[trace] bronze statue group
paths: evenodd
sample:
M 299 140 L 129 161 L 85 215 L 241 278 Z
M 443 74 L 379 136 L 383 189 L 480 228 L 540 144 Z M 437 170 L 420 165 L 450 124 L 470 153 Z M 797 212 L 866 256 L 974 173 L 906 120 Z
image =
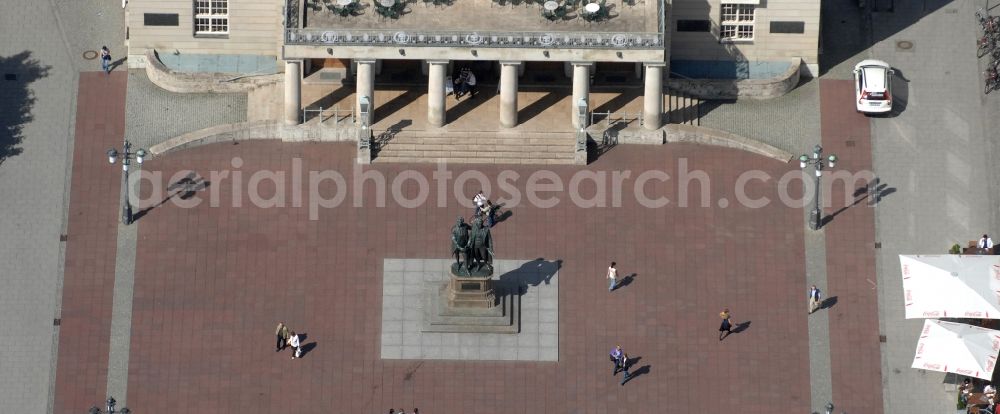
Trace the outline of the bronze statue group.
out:
M 471 275 L 476 274 L 491 275 L 493 270 L 492 264 L 493 252 L 492 238 L 489 226 L 484 226 L 481 218 L 476 217 L 471 226 L 466 224 L 463 217 L 458 217 L 455 225 L 452 229 L 452 252 L 456 260 L 454 267 L 457 274 Z

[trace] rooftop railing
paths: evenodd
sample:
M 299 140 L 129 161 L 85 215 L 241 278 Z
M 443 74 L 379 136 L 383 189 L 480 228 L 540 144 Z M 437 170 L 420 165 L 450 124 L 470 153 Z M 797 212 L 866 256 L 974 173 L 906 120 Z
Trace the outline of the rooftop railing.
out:
M 494 32 L 472 31 L 415 31 L 369 30 L 286 29 L 285 45 L 370 46 L 467 47 L 506 48 L 571 48 L 590 49 L 594 48 L 623 49 L 658 49 L 663 47 L 662 33 L 608 33 L 586 32 Z

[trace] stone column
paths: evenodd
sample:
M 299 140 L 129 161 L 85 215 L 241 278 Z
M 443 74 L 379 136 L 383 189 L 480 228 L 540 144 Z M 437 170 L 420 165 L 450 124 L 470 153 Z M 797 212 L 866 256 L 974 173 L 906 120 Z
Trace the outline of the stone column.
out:
M 301 61 L 285 61 L 284 94 L 284 120 L 286 125 L 298 125 L 301 121 Z
M 445 84 L 446 72 L 449 60 L 434 60 L 427 61 L 428 65 L 428 120 L 429 124 L 435 127 L 439 127 L 444 126 L 446 122 L 445 91 Z
M 590 87 L 590 76 L 593 64 L 590 62 L 573 62 L 573 83 L 571 109 L 571 121 L 574 128 L 578 129 L 582 127 L 586 127 L 586 124 L 581 125 L 577 107 L 578 103 L 581 99 L 587 103 L 588 111 L 590 111 L 589 93 Z
M 359 122 L 361 113 L 360 102 L 362 96 L 368 96 L 370 101 L 370 106 L 368 116 L 369 126 L 375 122 L 374 117 L 375 102 L 374 95 L 374 68 L 376 60 L 372 59 L 363 60 L 357 60 L 356 98 L 355 114 L 359 117 Z
M 500 90 L 500 125 L 504 128 L 511 128 L 517 126 L 518 122 L 518 106 L 517 102 L 518 82 L 518 72 L 521 62 L 517 61 L 505 61 L 501 63 Z
M 663 99 L 663 74 L 666 63 L 660 62 L 654 62 L 652 63 L 645 63 L 645 78 L 643 118 L 644 125 L 646 129 L 653 130 L 659 129 L 662 125 Z

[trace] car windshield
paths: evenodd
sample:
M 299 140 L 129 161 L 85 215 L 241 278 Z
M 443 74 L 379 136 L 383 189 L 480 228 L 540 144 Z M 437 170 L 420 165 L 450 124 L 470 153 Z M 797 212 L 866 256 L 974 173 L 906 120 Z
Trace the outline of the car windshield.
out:
M 883 92 L 867 92 L 866 97 L 867 98 L 864 99 L 877 101 L 882 100 L 886 100 L 887 98 L 887 93 Z

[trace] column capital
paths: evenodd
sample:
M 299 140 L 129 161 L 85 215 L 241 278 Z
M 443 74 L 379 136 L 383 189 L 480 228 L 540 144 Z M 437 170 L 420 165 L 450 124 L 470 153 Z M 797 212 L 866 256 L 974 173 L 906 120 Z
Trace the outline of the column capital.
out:
M 644 67 L 666 67 L 666 62 L 643 62 Z
M 505 66 L 518 66 L 522 64 L 522 61 L 499 61 L 500 65 Z
M 450 60 L 446 59 L 429 59 L 425 60 L 425 62 L 430 65 L 446 65 L 450 63 Z
M 354 61 L 358 64 L 374 64 L 378 61 L 375 59 L 364 58 L 362 59 L 354 59 Z
M 577 66 L 581 66 L 592 67 L 594 64 L 594 62 L 574 61 L 570 62 L 574 67 Z

